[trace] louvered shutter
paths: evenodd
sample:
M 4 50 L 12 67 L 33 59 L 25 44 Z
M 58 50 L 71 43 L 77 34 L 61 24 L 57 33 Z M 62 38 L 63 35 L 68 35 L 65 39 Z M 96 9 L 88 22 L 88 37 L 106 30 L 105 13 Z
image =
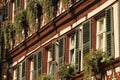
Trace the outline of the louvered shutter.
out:
M 90 51 L 91 47 L 91 20 L 89 20 L 83 24 L 83 54 L 88 53 Z
M 22 80 L 26 80 L 26 61 L 25 61 L 23 62 L 22 63 Z
M 106 18 L 106 42 L 107 52 L 111 54 L 115 53 L 114 52 L 114 35 L 113 22 L 113 8 L 111 7 L 107 9 L 105 14 Z
M 80 48 L 79 50 L 80 42 L 80 29 L 78 27 L 75 32 L 76 36 L 76 47 L 75 60 L 75 66 L 76 64 L 75 68 L 76 72 L 79 72 L 80 70 Z
M 64 63 L 64 59 L 65 47 L 65 38 L 64 37 L 60 39 L 59 40 L 59 65 L 65 64 Z
M 52 46 L 52 61 L 55 61 L 55 45 L 57 44 L 53 43 Z
M 37 58 L 38 62 L 38 77 L 42 72 L 42 60 L 43 56 L 42 58 L 43 52 L 41 50 L 38 54 L 38 60 Z

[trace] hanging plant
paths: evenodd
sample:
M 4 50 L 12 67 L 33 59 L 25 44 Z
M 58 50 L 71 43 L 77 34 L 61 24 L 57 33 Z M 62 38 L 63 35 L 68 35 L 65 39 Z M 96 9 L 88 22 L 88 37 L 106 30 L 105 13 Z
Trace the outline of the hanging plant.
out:
M 39 23 L 38 26 L 39 27 L 40 27 L 40 21 L 42 13 L 42 8 L 40 2 L 35 0 L 30 0 L 29 2 L 28 0 L 27 11 L 27 20 L 30 27 L 35 30 L 36 26 L 35 28 L 36 23 Z M 41 1 L 41 3 L 42 3 L 42 2 Z
M 19 39 L 19 41 L 21 41 L 23 37 L 22 31 L 24 30 L 24 34 L 25 38 L 28 36 L 28 32 L 27 34 L 29 28 L 28 23 L 26 17 L 26 10 L 21 10 L 17 12 L 15 16 L 15 20 L 14 24 L 17 35 L 17 36 Z
M 93 72 L 96 73 L 100 73 L 101 69 L 100 71 L 100 67 L 105 63 L 109 63 L 110 59 L 111 61 L 111 56 L 104 52 L 100 50 L 95 51 L 91 50 L 90 53 L 89 53 L 84 56 L 84 63 L 83 61 L 84 65 L 84 76 L 87 77 L 88 80 L 91 80 L 91 78 L 93 74 Z
M 10 40 L 14 40 L 14 36 L 16 36 L 11 34 L 15 31 L 15 30 L 12 22 L 10 21 L 5 21 L 4 23 L 3 21 L 2 29 L 4 37 L 4 43 L 6 48 L 9 48 L 9 44 Z
M 43 10 L 45 11 L 43 11 L 46 15 L 46 17 L 50 20 L 55 17 L 56 17 L 57 13 L 58 5 L 59 0 L 44 0 L 43 3 Z

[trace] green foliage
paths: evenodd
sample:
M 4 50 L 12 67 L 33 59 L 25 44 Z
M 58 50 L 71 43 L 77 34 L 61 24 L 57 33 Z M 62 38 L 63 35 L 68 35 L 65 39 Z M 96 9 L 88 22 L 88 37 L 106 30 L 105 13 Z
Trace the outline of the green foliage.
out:
M 104 52 L 100 50 L 95 51 L 91 50 L 90 53 L 86 54 L 84 57 L 84 63 L 83 61 L 84 65 L 84 74 L 87 78 L 88 76 L 88 80 L 92 80 L 90 79 L 93 74 L 93 72 L 99 73 L 100 71 L 100 66 L 102 66 L 104 62 L 105 63 L 109 63 L 109 62 L 111 58 L 111 56 L 105 52 Z
M 14 36 L 10 34 L 15 30 L 12 22 L 10 21 L 5 21 L 4 23 L 3 21 L 2 29 L 4 36 L 4 43 L 6 48 L 8 48 L 9 40 L 11 40 L 13 37 Z
M 39 2 L 35 0 L 31 0 L 28 2 L 27 9 L 27 16 L 28 24 L 34 26 L 36 22 L 37 14 L 37 4 L 39 4 Z
M 15 16 L 15 20 L 14 24 L 16 32 L 19 34 L 20 33 L 21 34 L 23 29 L 24 29 L 25 26 L 26 28 L 26 23 L 24 22 L 27 22 L 26 17 L 26 10 L 21 10 L 17 12 Z
M 71 80 L 73 77 L 74 72 L 75 74 L 75 70 L 74 65 L 69 64 L 65 64 L 65 65 L 60 66 L 58 72 L 57 73 L 59 78 L 63 80 L 66 79 L 66 78 Z

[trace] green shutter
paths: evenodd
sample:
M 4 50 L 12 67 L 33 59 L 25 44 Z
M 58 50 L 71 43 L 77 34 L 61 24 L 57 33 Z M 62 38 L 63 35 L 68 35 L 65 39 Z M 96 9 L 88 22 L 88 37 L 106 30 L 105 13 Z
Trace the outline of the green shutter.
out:
M 80 71 L 80 48 L 79 50 L 80 42 L 80 29 L 78 27 L 75 32 L 76 36 L 76 48 L 75 59 L 75 63 L 76 67 L 75 65 L 75 71 L 78 72 Z
M 81 60 L 80 62 L 81 58 L 80 60 L 81 54 L 80 55 L 81 51 L 77 50 L 76 49 L 75 60 L 75 66 L 76 64 L 75 68 L 76 72 L 79 72 L 80 70 L 80 64 Z
M 43 56 L 42 58 L 43 52 L 41 50 L 38 54 L 38 77 L 42 72 L 42 60 Z
M 113 21 L 113 8 L 111 7 L 107 9 L 106 10 L 106 14 L 105 12 L 106 20 L 106 42 L 107 52 L 111 54 L 115 53 L 114 52 L 114 34 Z
M 80 44 L 79 40 L 80 42 L 79 38 L 80 34 L 79 36 L 80 32 L 80 29 L 78 27 L 75 32 L 76 36 L 76 49 L 80 48 L 79 47 L 79 42 Z
M 84 54 L 89 52 L 91 48 L 91 20 L 89 20 L 83 24 L 83 52 Z
M 22 80 L 26 80 L 26 61 L 25 61 L 23 62 L 22 63 Z
M 65 48 L 65 38 L 64 37 L 60 39 L 59 40 L 59 65 L 60 65 L 64 64 L 64 60 Z
M 33 60 L 34 58 L 34 71 L 38 68 L 36 67 L 37 65 L 37 55 L 35 53 Z
M 52 45 L 52 61 L 55 61 L 55 48 L 56 44 L 54 42 Z

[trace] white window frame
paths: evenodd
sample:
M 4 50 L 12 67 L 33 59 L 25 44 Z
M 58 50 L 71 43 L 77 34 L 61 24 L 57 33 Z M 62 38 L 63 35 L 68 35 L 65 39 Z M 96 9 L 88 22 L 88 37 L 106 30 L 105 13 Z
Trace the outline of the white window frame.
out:
M 103 51 L 106 51 L 106 24 L 105 26 L 106 21 L 105 17 L 103 17 L 97 20 L 97 28 L 96 41 L 97 41 L 96 44 L 96 49 L 99 49 Z M 103 38 L 102 45 L 101 49 L 100 47 L 101 43 L 100 45 L 100 39 L 99 39 L 102 35 Z M 103 20 L 103 25 L 101 26 L 103 26 L 101 31 L 100 26 L 101 28 L 100 23 L 101 20 Z

